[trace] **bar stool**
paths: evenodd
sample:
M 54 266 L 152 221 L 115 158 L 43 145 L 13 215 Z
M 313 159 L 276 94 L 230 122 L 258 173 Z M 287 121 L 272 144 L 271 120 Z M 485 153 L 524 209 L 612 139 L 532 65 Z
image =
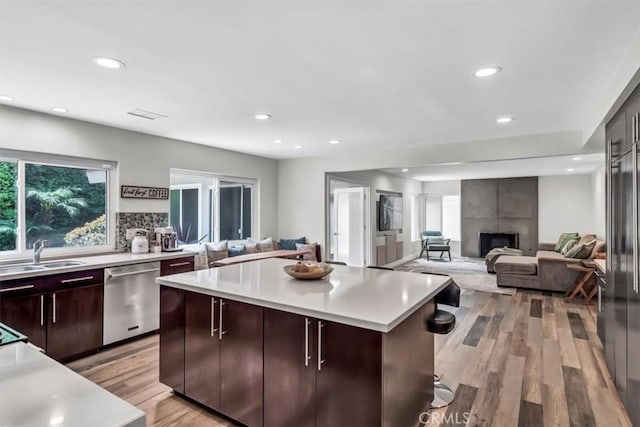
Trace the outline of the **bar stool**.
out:
M 434 314 L 426 320 L 426 329 L 435 334 L 448 334 L 454 329 L 456 321 L 455 315 L 447 311 L 438 309 L 438 304 L 459 307 L 460 303 L 460 287 L 453 282 L 435 296 L 434 300 L 436 305 Z M 450 387 L 440 381 L 440 377 L 434 374 L 434 398 L 431 407 L 435 409 L 444 407 L 450 405 L 454 399 L 454 394 Z

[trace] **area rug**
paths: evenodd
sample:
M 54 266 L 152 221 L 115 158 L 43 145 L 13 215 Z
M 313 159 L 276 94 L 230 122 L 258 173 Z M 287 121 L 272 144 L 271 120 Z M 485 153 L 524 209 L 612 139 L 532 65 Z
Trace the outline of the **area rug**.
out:
M 495 274 L 491 274 L 487 273 L 484 259 L 476 258 L 466 258 L 454 258 L 450 261 L 444 259 L 432 258 L 430 261 L 425 258 L 419 258 L 408 262 L 396 267 L 395 270 L 422 273 L 445 274 L 451 276 L 456 283 L 462 288 L 511 295 L 515 295 L 517 289 L 511 288 L 505 288 L 497 286 Z

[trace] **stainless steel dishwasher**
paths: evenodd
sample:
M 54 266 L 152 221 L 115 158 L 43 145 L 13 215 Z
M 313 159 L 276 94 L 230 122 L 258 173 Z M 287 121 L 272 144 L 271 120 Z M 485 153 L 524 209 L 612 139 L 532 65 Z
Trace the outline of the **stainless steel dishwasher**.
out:
M 155 284 L 155 278 L 160 275 L 160 262 L 144 263 L 110 268 L 106 268 L 104 272 L 104 323 L 103 344 L 106 345 L 139 335 L 159 328 L 159 286 Z

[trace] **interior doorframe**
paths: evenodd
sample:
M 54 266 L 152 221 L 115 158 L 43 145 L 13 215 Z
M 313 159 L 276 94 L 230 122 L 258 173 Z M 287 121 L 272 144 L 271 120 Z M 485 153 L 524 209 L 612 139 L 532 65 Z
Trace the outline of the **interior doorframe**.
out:
M 330 204 L 331 190 L 331 181 L 336 181 L 346 183 L 355 187 L 363 187 L 365 199 L 364 202 L 364 224 L 365 228 L 364 237 L 364 250 L 365 258 L 364 262 L 365 266 L 372 264 L 373 257 L 372 250 L 372 235 L 373 231 L 371 227 L 371 189 L 369 184 L 364 182 L 348 178 L 344 178 L 338 175 L 333 175 L 329 173 L 325 173 L 325 195 L 324 199 L 325 209 L 325 217 L 324 226 L 325 230 L 324 237 L 325 241 L 323 258 L 328 260 L 331 253 L 331 208 Z

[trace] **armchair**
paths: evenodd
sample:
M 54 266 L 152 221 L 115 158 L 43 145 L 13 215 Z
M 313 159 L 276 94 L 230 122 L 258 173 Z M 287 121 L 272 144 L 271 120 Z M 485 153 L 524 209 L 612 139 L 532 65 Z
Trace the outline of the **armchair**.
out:
M 421 258 L 425 252 L 429 261 L 429 252 L 440 252 L 441 259 L 446 251 L 450 262 L 451 261 L 450 248 L 450 239 L 445 239 L 440 231 L 422 231 L 421 234 L 422 246 L 420 256 Z

